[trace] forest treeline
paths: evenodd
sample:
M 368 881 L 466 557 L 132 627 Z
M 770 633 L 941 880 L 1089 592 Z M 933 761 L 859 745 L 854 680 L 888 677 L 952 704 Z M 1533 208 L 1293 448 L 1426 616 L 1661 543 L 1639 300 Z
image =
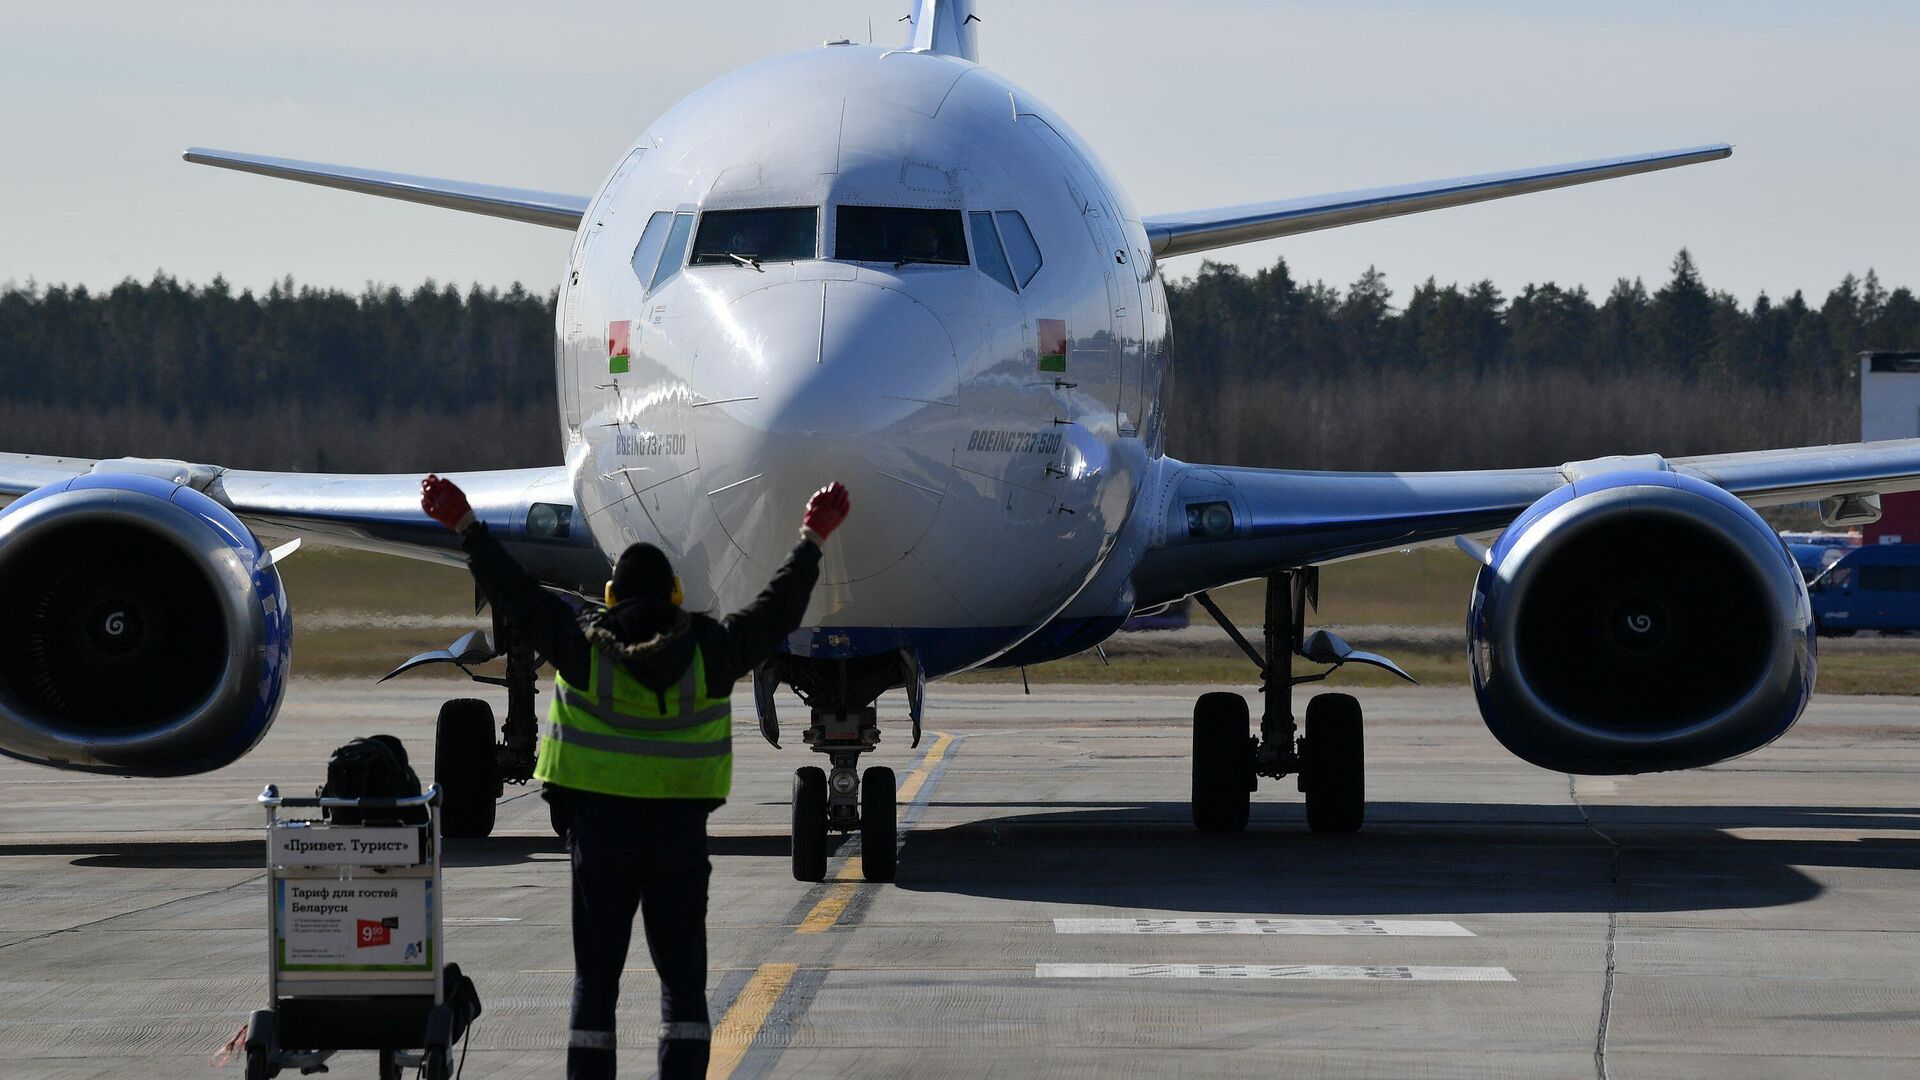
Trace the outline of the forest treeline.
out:
M 1817 302 L 1799 294 L 1744 303 L 1707 285 L 1688 252 L 1679 252 L 1664 283 L 1619 280 L 1603 297 L 1548 282 L 1505 296 L 1490 283 L 1440 286 L 1430 279 L 1399 295 L 1373 270 L 1345 288 L 1295 280 L 1284 260 L 1252 274 L 1212 261 L 1169 288 L 1177 365 L 1167 410 L 1168 451 L 1189 460 L 1294 468 L 1459 468 L 1546 464 L 1611 453 L 1692 453 L 1853 440 L 1858 432 L 1857 353 L 1868 349 L 1920 349 L 1920 300 L 1907 288 L 1885 289 L 1874 274 L 1846 278 Z M 259 294 L 216 281 L 196 287 L 163 275 L 102 290 L 26 285 L 0 290 L 0 449 L 92 456 L 172 456 L 252 468 L 355 471 L 517 467 L 558 461 L 551 293 L 428 285 L 345 292 L 279 283 Z
M 458 290 L 429 282 L 411 291 L 370 286 L 357 294 L 279 282 L 262 293 L 235 291 L 221 279 L 196 287 L 164 275 L 95 292 L 82 287 L 12 287 L 0 293 L 0 449 L 97 457 L 125 455 L 176 457 L 250 468 L 337 471 L 496 468 L 554 464 L 560 460 L 553 363 L 553 297 L 520 288 Z
M 1373 269 L 1345 289 L 1295 281 L 1284 261 L 1253 274 L 1213 262 L 1169 290 L 1177 360 L 1169 414 L 1169 452 L 1194 460 L 1279 467 L 1342 469 L 1477 468 L 1551 464 L 1614 453 L 1686 454 L 1857 440 L 1859 351 L 1920 349 L 1920 301 L 1907 287 L 1888 291 L 1873 273 L 1847 277 L 1817 302 L 1797 292 L 1777 301 L 1763 293 L 1748 305 L 1708 286 L 1684 249 L 1672 261 L 1670 279 L 1651 290 L 1643 281 L 1620 279 L 1602 298 L 1551 283 L 1528 286 L 1509 298 L 1489 283 L 1439 286 L 1430 278 L 1399 298 Z

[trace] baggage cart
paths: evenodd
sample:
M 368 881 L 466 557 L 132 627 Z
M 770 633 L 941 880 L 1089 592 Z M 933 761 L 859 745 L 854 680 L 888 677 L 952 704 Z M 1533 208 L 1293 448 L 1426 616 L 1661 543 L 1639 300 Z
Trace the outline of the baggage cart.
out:
M 325 1071 L 325 1061 L 342 1050 L 376 1050 L 381 1080 L 395 1080 L 417 1068 L 430 1080 L 450 1080 L 454 1018 L 445 996 L 440 828 L 441 792 L 437 784 L 418 796 L 395 798 L 282 797 L 271 784 L 257 797 L 267 814 L 269 1003 L 251 1016 L 244 1043 L 247 1080 L 265 1080 L 286 1070 Z M 350 810 L 365 820 L 397 823 L 352 825 L 285 817 L 288 810 Z M 425 824 L 397 824 L 421 807 L 427 812 Z

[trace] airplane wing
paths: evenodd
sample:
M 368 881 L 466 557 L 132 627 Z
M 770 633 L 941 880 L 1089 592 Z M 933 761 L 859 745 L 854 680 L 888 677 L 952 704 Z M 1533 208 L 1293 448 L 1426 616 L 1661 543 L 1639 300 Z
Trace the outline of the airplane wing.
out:
M 1540 498 L 1568 483 L 1618 470 L 1673 471 L 1712 483 L 1755 506 L 1826 500 L 1823 509 L 1860 508 L 1856 498 L 1920 488 L 1920 438 L 1667 459 L 1657 455 L 1605 458 L 1540 469 L 1445 472 L 1363 473 L 1271 470 L 1189 464 L 1168 459 L 1160 533 L 1133 576 L 1141 609 L 1289 567 L 1309 565 L 1500 531 Z M 1225 535 L 1211 535 L 1191 522 L 1189 509 L 1223 503 L 1232 510 L 1232 527 Z
M 499 186 L 201 148 L 190 148 L 183 153 L 185 161 L 356 192 L 568 230 L 575 230 L 589 205 L 590 197 Z
M 1318 196 L 1150 216 L 1143 220 L 1155 255 L 1164 258 L 1250 242 L 1599 181 L 1726 158 L 1733 152 L 1729 144 L 1717 144 L 1656 153 L 1626 156 Z
M 146 475 L 196 489 L 225 506 L 262 539 L 300 539 L 323 545 L 346 547 L 464 566 L 457 536 L 424 515 L 419 504 L 419 474 L 332 474 L 247 471 L 162 459 L 128 458 L 97 460 L 0 453 L 0 504 L 41 488 L 88 475 Z M 448 473 L 467 493 L 475 511 L 522 565 L 548 584 L 596 595 L 611 571 L 574 504 L 569 472 L 563 467 Z

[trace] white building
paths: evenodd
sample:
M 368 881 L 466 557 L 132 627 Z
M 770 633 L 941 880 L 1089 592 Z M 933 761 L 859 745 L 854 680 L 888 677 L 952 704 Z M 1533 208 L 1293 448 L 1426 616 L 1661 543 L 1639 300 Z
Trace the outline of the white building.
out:
M 1910 352 L 1869 352 L 1860 354 L 1860 408 L 1862 441 L 1920 437 L 1920 351 Z M 1883 517 L 1864 529 L 1866 543 L 1920 543 L 1920 493 L 1905 493 L 1882 496 Z

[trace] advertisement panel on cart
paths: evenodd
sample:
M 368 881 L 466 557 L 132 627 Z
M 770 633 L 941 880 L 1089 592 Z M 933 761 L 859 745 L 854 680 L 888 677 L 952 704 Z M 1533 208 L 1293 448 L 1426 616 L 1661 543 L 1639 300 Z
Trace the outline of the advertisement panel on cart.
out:
M 294 879 L 275 881 L 279 936 L 275 944 L 278 967 L 282 972 L 371 971 L 426 973 L 433 971 L 433 882 L 428 878 Z

